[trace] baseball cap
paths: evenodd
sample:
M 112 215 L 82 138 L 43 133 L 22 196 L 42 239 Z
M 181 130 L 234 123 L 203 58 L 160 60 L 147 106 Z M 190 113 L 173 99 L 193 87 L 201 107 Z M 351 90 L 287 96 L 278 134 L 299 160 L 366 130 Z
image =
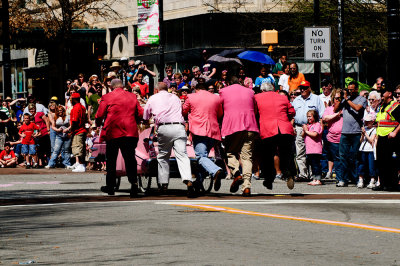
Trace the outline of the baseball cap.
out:
M 302 81 L 299 86 L 302 87 L 310 87 L 310 85 L 311 87 L 310 82 L 306 81 Z
M 52 96 L 50 100 L 53 101 L 58 101 L 58 98 L 55 96 L 53 96 L 53 98 Z
M 72 99 L 76 98 L 74 99 L 79 98 L 80 98 L 80 94 L 78 93 L 73 93 L 71 96 Z
M 376 117 L 374 114 L 366 114 L 364 117 L 364 121 L 368 122 L 369 121 L 375 121 Z

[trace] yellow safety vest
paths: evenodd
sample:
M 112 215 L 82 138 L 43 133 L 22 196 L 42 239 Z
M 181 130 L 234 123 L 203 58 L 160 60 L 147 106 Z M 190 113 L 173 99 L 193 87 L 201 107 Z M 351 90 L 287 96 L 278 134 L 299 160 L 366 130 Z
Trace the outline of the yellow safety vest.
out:
M 390 133 L 395 130 L 395 129 L 399 124 L 400 123 L 396 121 L 391 114 L 392 111 L 400 105 L 397 101 L 391 101 L 386 107 L 384 110 L 380 110 L 377 115 L 376 120 L 378 124 L 377 133 L 378 136 L 386 136 Z

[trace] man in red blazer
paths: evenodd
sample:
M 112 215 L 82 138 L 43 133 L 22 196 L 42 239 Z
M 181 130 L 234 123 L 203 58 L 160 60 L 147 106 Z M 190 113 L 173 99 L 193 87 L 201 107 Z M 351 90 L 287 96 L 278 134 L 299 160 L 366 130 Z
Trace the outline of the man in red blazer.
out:
M 103 127 L 101 132 L 100 141 L 106 141 L 107 172 L 106 179 L 106 186 L 101 187 L 101 191 L 110 195 L 114 195 L 114 189 L 116 185 L 116 163 L 119 149 L 120 149 L 125 162 L 128 179 L 131 184 L 131 197 L 137 196 L 138 189 L 137 178 L 137 164 L 135 156 L 135 151 L 138 140 L 138 134 L 137 123 L 143 116 L 143 109 L 138 102 L 135 94 L 123 90 L 123 85 L 122 81 L 118 79 L 114 79 L 111 83 L 111 88 L 113 91 L 107 94 L 103 95 L 95 117 L 97 126 L 100 126 L 105 118 Z
M 259 116 L 260 132 L 260 136 L 262 140 L 263 154 L 261 168 L 261 172 L 264 177 L 263 185 L 269 189 L 272 189 L 272 184 L 276 174 L 274 166 L 274 156 L 277 150 L 279 151 L 280 163 L 280 167 L 284 176 L 287 180 L 287 185 L 289 189 L 293 189 L 294 185 L 294 177 L 296 173 L 292 148 L 294 140 L 294 132 L 293 127 L 290 121 L 295 115 L 295 110 L 288 100 L 286 96 L 281 95 L 274 91 L 273 85 L 264 82 L 261 86 L 262 93 L 256 95 L 255 97 Z
M 218 141 L 221 141 L 221 135 L 218 120 L 222 118 L 223 112 L 219 96 L 208 92 L 206 86 L 203 84 L 198 84 L 196 88 L 196 93 L 189 95 L 182 108 L 182 113 L 184 116 L 188 115 L 189 121 L 189 130 L 192 134 L 195 154 L 200 166 L 200 179 L 204 178 L 207 173 L 213 177 L 214 183 L 214 190 L 218 191 L 221 185 L 221 179 L 224 174 L 223 170 L 207 157 L 210 151 Z M 199 183 L 195 181 L 195 187 L 198 189 Z

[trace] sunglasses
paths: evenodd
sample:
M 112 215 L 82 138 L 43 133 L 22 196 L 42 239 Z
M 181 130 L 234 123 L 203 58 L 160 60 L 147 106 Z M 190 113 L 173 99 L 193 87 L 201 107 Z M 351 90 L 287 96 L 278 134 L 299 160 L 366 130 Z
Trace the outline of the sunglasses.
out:
M 397 92 L 393 93 L 393 96 L 397 98 L 398 97 L 400 97 L 400 93 L 395 93 Z
M 339 97 L 334 97 L 334 100 L 337 100 L 339 101 L 343 98 Z
M 367 99 L 371 102 L 376 101 L 376 99 Z
M 299 87 L 300 91 L 302 91 L 306 90 L 310 87 L 305 87 L 301 86 Z

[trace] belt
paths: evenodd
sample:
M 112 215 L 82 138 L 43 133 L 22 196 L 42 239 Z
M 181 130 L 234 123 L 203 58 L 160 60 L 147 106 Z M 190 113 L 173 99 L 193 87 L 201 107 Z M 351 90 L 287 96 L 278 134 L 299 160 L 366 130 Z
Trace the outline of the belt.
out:
M 165 125 L 177 125 L 178 124 L 185 125 L 181 122 L 168 122 L 164 123 L 159 123 L 158 126 Z

